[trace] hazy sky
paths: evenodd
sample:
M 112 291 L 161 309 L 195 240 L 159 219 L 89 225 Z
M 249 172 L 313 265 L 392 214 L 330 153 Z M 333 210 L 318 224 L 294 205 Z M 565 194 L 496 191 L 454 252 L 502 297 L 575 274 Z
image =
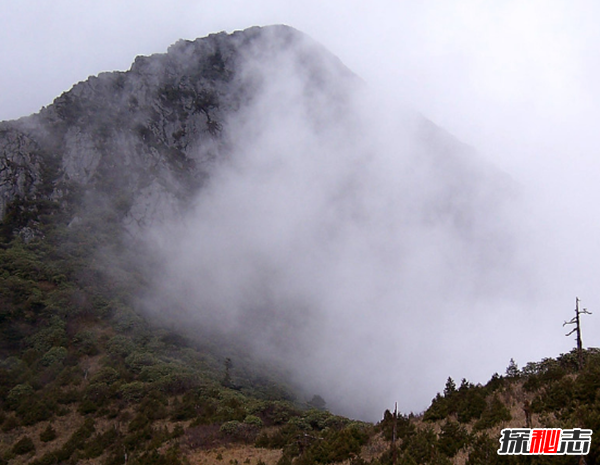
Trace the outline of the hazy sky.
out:
M 393 100 L 404 101 L 475 149 L 521 184 L 532 221 L 524 227 L 539 247 L 538 295 L 507 314 L 515 320 L 484 326 L 506 332 L 506 344 L 493 349 L 490 359 L 477 358 L 477 348 L 465 347 L 461 359 L 431 382 L 441 391 L 446 375 L 483 382 L 495 371 L 502 372 L 512 356 L 519 364 L 568 351 L 574 343 L 560 324 L 572 316 L 576 294 L 594 315 L 584 317 L 584 345 L 600 346 L 600 219 L 598 211 L 600 168 L 600 132 L 597 127 L 600 120 L 600 27 L 600 3 L 592 1 L 508 0 L 500 2 L 471 0 L 407 1 L 243 1 L 72 1 L 0 0 L 0 119 L 14 119 L 37 111 L 75 83 L 101 71 L 127 70 L 136 55 L 163 52 L 179 38 L 192 39 L 223 30 L 230 31 L 256 25 L 284 23 L 302 30 L 324 45 L 367 82 Z M 530 342 L 511 337 L 511 327 L 531 328 Z M 468 332 L 479 330 L 475 322 Z M 486 341 L 485 334 L 473 340 Z

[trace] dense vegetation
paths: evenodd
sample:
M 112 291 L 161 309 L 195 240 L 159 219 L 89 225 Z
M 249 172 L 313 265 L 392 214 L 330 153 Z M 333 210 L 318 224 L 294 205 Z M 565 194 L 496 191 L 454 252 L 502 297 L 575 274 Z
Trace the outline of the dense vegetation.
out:
M 42 464 L 77 463 L 86 460 L 96 463 L 184 463 L 189 452 L 234 444 L 253 444 L 265 448 L 283 449 L 281 463 L 332 463 L 358 453 L 367 440 L 369 427 L 322 411 L 324 400 L 316 395 L 310 403 L 298 402 L 279 376 L 235 350 L 234 340 L 228 347 L 209 337 L 200 342 L 176 331 L 154 326 L 135 310 L 136 296 L 147 284 L 138 261 L 131 258 L 141 252 L 120 235 L 119 217 L 112 208 L 89 210 L 70 225 L 58 204 L 13 203 L 1 227 L 0 261 L 0 463 L 27 463 Z M 22 231 L 35 231 L 24 239 Z
M 486 385 L 474 385 L 463 378 L 459 388 L 450 377 L 443 392 L 434 398 L 429 408 L 419 418 L 400 415 L 396 421 L 398 444 L 395 452 L 391 449 L 380 458 L 380 463 L 391 463 L 394 452 L 399 464 L 427 463 L 432 464 L 464 463 L 468 465 L 513 463 L 566 464 L 580 463 L 580 457 L 568 456 L 498 456 L 500 430 L 507 427 L 518 428 L 583 428 L 597 431 L 600 425 L 600 350 L 590 349 L 584 352 L 585 365 L 579 370 L 576 351 L 557 357 L 529 363 L 520 371 L 512 360 L 503 376 L 495 374 Z M 598 463 L 600 455 L 600 445 L 593 437 L 590 453 L 584 458 L 588 465 Z M 386 438 L 390 439 L 394 417 L 388 410 L 379 426 Z
M 63 206 L 50 202 L 20 202 L 12 203 L 0 228 L 0 463 L 58 464 L 83 462 L 105 464 L 186 464 L 196 451 L 221 450 L 243 446 L 280 451 L 272 463 L 304 465 L 343 462 L 359 465 L 412 464 L 576 463 L 576 458 L 567 456 L 501 457 L 497 455 L 499 433 L 502 427 L 525 427 L 528 416 L 531 427 L 600 428 L 600 350 L 586 350 L 584 367 L 579 370 L 575 352 L 529 364 L 520 370 L 512 361 L 504 376 L 494 375 L 486 385 L 475 385 L 463 379 L 458 386 L 451 378 L 422 415 L 394 415 L 387 410 L 378 426 L 357 422 L 327 413 L 324 400 L 316 395 L 310 403 L 299 401 L 275 371 L 256 363 L 235 348 L 235 340 L 226 345 L 208 335 L 199 340 L 172 329 L 155 326 L 136 310 L 137 297 L 147 284 L 142 268 L 153 264 L 131 259 L 144 254 L 120 235 L 120 210 L 113 205 L 89 209 L 73 222 Z M 600 453 L 600 445 L 594 438 L 586 464 L 596 464 Z M 248 457 L 244 463 L 266 464 L 262 459 Z M 396 442 L 392 445 L 392 429 L 396 428 Z

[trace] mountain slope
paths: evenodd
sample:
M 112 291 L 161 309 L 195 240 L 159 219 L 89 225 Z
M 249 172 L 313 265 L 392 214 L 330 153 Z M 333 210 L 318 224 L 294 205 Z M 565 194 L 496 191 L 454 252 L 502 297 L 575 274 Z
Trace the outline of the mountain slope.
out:
M 398 385 L 401 369 L 392 375 L 373 338 L 393 356 L 409 353 L 401 332 L 415 333 L 401 319 L 423 288 L 432 305 L 454 299 L 459 289 L 481 293 L 496 292 L 491 277 L 499 263 L 510 273 L 513 246 L 504 215 L 513 184 L 444 131 L 413 112 L 384 113 L 377 101 L 365 102 L 364 84 L 325 49 L 291 27 L 271 26 L 176 43 L 164 54 L 137 58 L 129 71 L 100 74 L 77 84 L 35 115 L 0 123 L 0 385 L 2 454 L 15 463 L 103 462 L 174 463 L 198 449 L 233 443 L 252 444 L 282 450 L 282 461 L 331 463 L 358 454 L 372 432 L 370 426 L 306 407 L 323 407 L 323 394 L 330 409 L 357 418 L 377 419 L 390 394 L 418 392 Z M 400 332 L 386 336 L 390 317 Z
M 264 76 L 243 64 L 249 61 L 267 64 L 278 56 L 289 57 L 293 66 L 307 76 L 307 92 L 324 80 L 355 78 L 336 59 L 299 32 L 283 26 L 265 28 L 252 28 L 229 35 L 221 33 L 191 42 L 182 40 L 170 47 L 168 53 L 137 58 L 129 71 L 100 74 L 76 85 L 37 114 L 14 122 L 4 122 L 1 127 L 0 216 L 4 215 L 9 204 L 19 199 L 42 199 L 67 203 L 74 218 L 87 204 L 104 200 L 121 215 L 125 227 L 134 234 L 143 226 L 158 220 L 163 209 L 177 208 L 190 199 L 208 176 L 216 159 L 225 156 L 228 136 L 225 118 L 250 102 L 263 84 Z M 70 195 L 80 197 L 76 203 Z

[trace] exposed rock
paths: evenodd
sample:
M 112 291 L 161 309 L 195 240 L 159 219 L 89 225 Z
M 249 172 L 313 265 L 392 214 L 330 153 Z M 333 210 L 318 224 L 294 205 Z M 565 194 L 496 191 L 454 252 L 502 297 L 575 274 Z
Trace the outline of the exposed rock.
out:
M 18 199 L 42 199 L 67 203 L 74 217 L 81 217 L 86 211 L 85 200 L 101 198 L 117 207 L 125 227 L 134 235 L 143 227 L 165 218 L 168 211 L 176 209 L 191 198 L 191 194 L 201 187 L 214 166 L 227 150 L 226 118 L 251 101 L 265 76 L 258 68 L 246 67 L 242 72 L 241 63 L 253 59 L 259 67 L 278 54 L 288 54 L 297 67 L 308 76 L 308 86 L 316 86 L 328 79 L 356 79 L 337 59 L 294 29 L 283 26 L 256 27 L 230 34 L 220 33 L 193 41 L 181 40 L 169 47 L 168 53 L 136 58 L 129 71 L 99 74 L 75 85 L 33 116 L 0 126 L 0 217 L 5 216 L 7 205 Z M 54 154 L 55 169 L 47 171 L 42 153 Z M 39 188 L 43 182 L 47 186 L 43 192 Z
M 35 198 L 37 193 L 37 189 L 41 182 L 41 166 L 43 162 L 40 153 L 40 148 L 36 141 L 19 130 L 4 123 L 0 128 L 0 218 L 4 216 L 8 204 L 16 199 Z

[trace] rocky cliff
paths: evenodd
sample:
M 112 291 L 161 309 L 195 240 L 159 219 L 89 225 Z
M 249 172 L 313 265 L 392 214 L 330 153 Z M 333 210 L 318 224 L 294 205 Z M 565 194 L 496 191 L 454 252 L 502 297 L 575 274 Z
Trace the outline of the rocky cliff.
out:
M 514 258 L 512 183 L 469 148 L 415 112 L 386 107 L 387 102 L 364 91 L 367 86 L 334 56 L 300 32 L 285 26 L 270 26 L 175 43 L 163 54 L 137 58 L 127 72 L 104 73 L 77 84 L 35 115 L 0 124 L 0 244 L 29 247 L 53 262 L 52 282 L 73 281 L 86 292 L 73 296 L 74 313 L 90 307 L 119 319 L 132 318 L 122 305 L 197 339 L 211 340 L 223 350 L 251 355 L 291 371 L 290 380 L 309 394 L 323 393 L 332 409 L 363 419 L 381 411 L 379 403 L 423 366 L 448 372 L 444 365 L 452 356 L 445 345 L 431 345 L 428 341 L 447 338 L 447 318 L 472 322 L 473 303 L 517 292 L 527 285 Z M 403 396 L 414 405 L 422 404 L 425 390 L 411 384 Z M 391 366 L 401 366 L 387 382 L 371 383 Z M 38 306 L 52 316 L 58 313 L 63 303 Z M 413 366 L 415 350 L 428 356 Z M 424 307 L 436 313 L 414 311 Z
M 263 28 L 256 27 L 230 34 L 220 33 L 193 41 L 181 40 L 170 47 L 167 53 L 137 58 L 127 72 L 102 73 L 77 84 L 35 115 L 0 124 L 0 217 L 4 217 L 11 204 L 22 217 L 29 201 L 57 201 L 70 212 L 71 221 L 84 214 L 89 204 L 103 202 L 122 217 L 122 223 L 134 236 L 144 227 L 161 220 L 165 212 L 180 209 L 204 183 L 214 164 L 227 155 L 228 118 L 249 103 L 268 77 L 260 70 L 280 56 L 286 56 L 297 71 L 305 76 L 306 93 L 312 93 L 311 98 L 343 98 L 330 89 L 342 87 L 339 79 L 351 81 L 356 79 L 338 60 L 298 31 L 283 25 Z M 27 231 L 36 226 L 32 223 Z

